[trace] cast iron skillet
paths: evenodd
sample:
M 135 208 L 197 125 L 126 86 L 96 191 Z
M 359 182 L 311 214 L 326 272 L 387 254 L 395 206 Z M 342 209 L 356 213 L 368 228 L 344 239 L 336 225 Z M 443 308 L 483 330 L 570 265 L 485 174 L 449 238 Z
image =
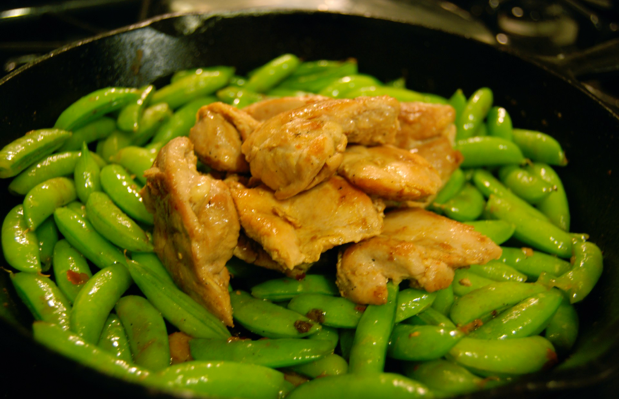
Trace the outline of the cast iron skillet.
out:
M 462 37 L 407 24 L 358 16 L 313 12 L 272 11 L 223 14 L 167 16 L 64 48 L 0 80 L 0 145 L 4 145 L 29 130 L 52 126 L 62 110 L 80 97 L 98 88 L 109 86 L 139 86 L 164 78 L 179 69 L 213 65 L 234 65 L 243 73 L 283 53 L 290 52 L 309 60 L 357 58 L 362 71 L 386 81 L 405 75 L 410 89 L 449 96 L 459 87 L 469 94 L 483 85 L 493 89 L 496 104 L 506 106 L 516 126 L 549 132 L 562 143 L 570 161 L 569 166 L 559 169 L 571 202 L 574 232 L 588 232 L 605 253 L 605 271 L 598 285 L 583 304 L 579 305 L 582 331 L 575 352 L 575 368 L 543 372 L 506 387 L 473 395 L 478 398 L 599 396 L 612 397 L 619 364 L 619 338 L 616 332 L 619 325 L 619 253 L 617 248 L 619 209 L 617 205 L 619 198 L 619 118 L 575 83 L 517 55 Z M 48 351 L 34 342 L 29 331 L 31 317 L 16 297 L 6 273 L 0 273 L 0 293 L 7 316 L 0 318 L 0 350 L 3 369 L 0 391 L 7 397 L 27 394 L 60 394 L 66 397 L 126 397 L 162 396 L 158 393 L 104 376 Z M 3 215 L 20 200 L 6 194 L 7 181 L 0 181 Z

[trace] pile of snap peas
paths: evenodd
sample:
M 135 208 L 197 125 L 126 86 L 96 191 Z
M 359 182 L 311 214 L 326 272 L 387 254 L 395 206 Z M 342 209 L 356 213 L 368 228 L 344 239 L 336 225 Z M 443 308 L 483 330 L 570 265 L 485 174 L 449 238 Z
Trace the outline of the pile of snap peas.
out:
M 548 368 L 568 354 L 578 336 L 578 317 L 573 305 L 587 297 L 602 273 L 602 253 L 585 235 L 570 232 L 568 197 L 554 168 L 568 164 L 560 144 L 545 133 L 513 128 L 507 109 L 494 105 L 492 90 L 483 87 L 468 97 L 459 89 L 448 99 L 407 89 L 403 79 L 385 83 L 358 72 L 357 61 L 304 61 L 287 53 L 241 77 L 229 66 L 201 68 L 176 72 L 166 87 L 104 88 L 84 96 L 64 110 L 53 127 L 29 132 L 0 150 L 0 178 L 11 178 L 10 193 L 23 197 L 23 202 L 9 211 L 2 225 L 2 248 L 16 292 L 33 315 L 34 340 L 103 373 L 165 391 L 229 397 L 274 398 L 347 397 L 450 397 L 508 383 L 523 375 Z M 470 225 L 502 246 L 501 259 L 457 270 L 450 287 L 431 293 L 390 283 L 387 305 L 360 306 L 342 297 L 335 285 L 335 258 L 329 251 L 301 280 L 289 279 L 233 258 L 227 266 L 233 277 L 230 290 L 236 328 L 230 330 L 176 286 L 152 248 L 153 216 L 146 211 L 139 192 L 145 181 L 142 173 L 152 165 L 159 149 L 174 137 L 187 136 L 200 107 L 219 100 L 241 108 L 264 98 L 318 94 L 336 98 L 352 98 L 363 95 L 389 95 L 399 100 L 450 104 L 456 111 L 456 146 L 465 159 L 429 206 L 431 210 Z M 180 362 L 170 342 L 187 342 L 191 360 Z

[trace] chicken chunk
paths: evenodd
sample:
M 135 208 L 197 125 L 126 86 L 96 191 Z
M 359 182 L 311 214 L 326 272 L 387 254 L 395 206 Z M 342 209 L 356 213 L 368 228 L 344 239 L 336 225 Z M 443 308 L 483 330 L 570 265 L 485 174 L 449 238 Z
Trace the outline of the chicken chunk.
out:
M 229 326 L 233 326 L 232 311 L 228 290 L 229 276 L 225 264 L 232 256 L 237 243 L 240 229 L 238 217 L 229 188 L 224 182 L 202 174 L 196 171 L 197 158 L 194 154 L 192 142 L 183 136 L 171 141 L 161 149 L 152 167 L 145 172 L 147 183 L 141 192 L 147 209 L 154 214 L 154 243 L 155 251 L 181 289 L 205 307 Z
M 401 109 L 398 118 L 400 125 L 400 129 L 396 135 L 394 145 L 401 148 L 410 149 L 416 146 L 422 141 L 444 135 L 445 130 L 454 123 L 455 117 L 455 109 L 449 105 L 424 103 L 422 102 L 402 102 L 400 105 Z
M 242 146 L 242 151 L 250 165 L 251 174 L 273 190 L 277 199 L 285 199 L 317 185 L 333 176 L 343 159 L 343 153 L 348 142 L 373 145 L 393 142 L 398 126 L 399 101 L 384 95 L 383 97 L 363 97 L 353 100 L 329 100 L 319 102 L 278 114 L 266 121 L 252 133 Z
M 447 182 L 452 174 L 460 165 L 464 159 L 463 155 L 459 151 L 454 149 L 448 137 L 442 136 L 433 140 L 428 140 L 410 151 L 419 155 L 426 159 L 438 172 L 442 181 L 443 185 Z
M 194 144 L 195 153 L 201 161 L 216 170 L 238 173 L 249 172 L 249 166 L 241 150 L 242 142 L 261 124 L 243 111 L 229 105 L 220 102 L 216 102 L 200 108 L 196 117 L 196 123 L 190 132 L 189 138 Z
M 247 188 L 238 181 L 226 180 L 230 187 L 238 211 L 241 224 L 246 235 L 260 245 L 274 261 L 283 266 L 288 271 L 302 264 L 316 262 L 323 252 L 335 246 L 364 239 L 379 234 L 381 230 L 384 207 L 380 201 L 374 202 L 364 193 L 351 185 L 345 179 L 335 176 L 327 181 L 311 189 L 286 200 L 277 200 L 274 196 L 273 191 L 263 185 L 253 188 Z
M 337 270 L 337 284 L 343 296 L 361 304 L 385 304 L 387 299 L 387 283 L 389 279 L 398 284 L 405 279 L 411 279 L 412 283 L 431 292 L 446 288 L 451 284 L 454 274 L 453 269 L 474 264 L 483 264 L 501 256 L 501 249 L 488 238 L 475 231 L 472 227 L 419 208 L 411 208 L 392 211 L 386 214 L 382 231 L 380 235 L 350 246 L 344 250 L 338 261 Z
M 338 174 L 344 177 L 351 183 L 369 195 L 374 195 L 387 200 L 400 201 L 417 200 L 436 193 L 441 184 L 441 178 L 433 166 L 420 155 L 389 145 L 370 147 L 357 145 L 348 147 L 345 152 L 343 161 L 338 170 Z
M 258 121 L 262 122 L 281 113 L 312 104 L 330 99 L 331 98 L 319 95 L 307 95 L 309 96 L 293 97 L 286 97 L 263 100 L 243 108 L 243 111 Z

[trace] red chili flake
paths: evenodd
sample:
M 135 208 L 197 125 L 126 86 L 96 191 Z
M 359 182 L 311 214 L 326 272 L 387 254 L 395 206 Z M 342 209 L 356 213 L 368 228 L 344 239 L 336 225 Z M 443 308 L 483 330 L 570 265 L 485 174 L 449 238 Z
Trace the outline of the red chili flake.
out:
M 68 281 L 74 285 L 79 285 L 83 284 L 87 281 L 89 280 L 89 276 L 85 273 L 78 273 L 74 271 L 68 269 L 67 273 L 67 277 Z
M 368 305 L 357 305 L 356 307 L 355 305 L 355 310 L 360 312 L 364 312 L 366 310 L 367 306 Z
M 311 322 L 309 322 L 302 320 L 299 320 L 295 321 L 294 326 L 299 333 L 306 333 L 310 331 L 310 330 L 313 325 Z
M 543 366 L 543 370 L 548 370 L 554 367 L 558 362 L 558 357 L 556 353 L 556 352 L 549 348 L 548 348 L 546 353 L 547 361 Z
M 467 334 L 483 325 L 483 321 L 480 319 L 476 319 L 471 322 L 459 327 L 459 330 L 466 334 Z

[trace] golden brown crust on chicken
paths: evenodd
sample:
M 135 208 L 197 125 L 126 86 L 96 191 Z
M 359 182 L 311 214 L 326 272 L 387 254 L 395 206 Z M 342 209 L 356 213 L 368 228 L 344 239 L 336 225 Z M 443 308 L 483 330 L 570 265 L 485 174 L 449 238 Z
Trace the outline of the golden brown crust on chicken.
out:
M 449 105 L 424 103 L 422 102 L 403 102 L 399 104 L 401 108 L 398 118 L 400 125 L 400 129 L 396 135 L 394 145 L 401 148 L 410 149 L 418 145 L 418 142 L 443 135 L 446 129 L 455 122 L 455 109 Z
M 216 102 L 200 108 L 196 117 L 196 123 L 190 132 L 189 138 L 194 144 L 195 153 L 201 161 L 216 170 L 240 173 L 249 172 L 249 166 L 241 150 L 242 142 L 261 124 L 245 112 L 227 104 Z
M 448 137 L 442 136 L 432 140 L 430 140 L 412 149 L 411 152 L 418 154 L 427 160 L 438 172 L 444 185 L 448 181 L 453 172 L 460 166 L 464 159 L 463 155 L 458 150 L 454 149 Z
M 281 113 L 285 112 L 311 104 L 322 101 L 329 100 L 329 97 L 318 95 L 307 95 L 309 96 L 291 97 L 285 97 L 263 100 L 243 108 L 243 111 L 258 121 L 262 122 Z
M 238 182 L 228 181 L 239 215 L 240 221 L 246 235 L 260 244 L 273 260 L 289 270 L 301 264 L 315 262 L 320 258 L 321 253 L 335 246 L 357 241 L 377 235 L 381 231 L 384 205 L 379 201 L 373 201 L 364 193 L 351 185 L 343 178 L 335 176 L 327 181 L 311 189 L 286 200 L 276 200 L 271 189 L 263 185 L 255 188 L 247 188 Z
M 145 172 L 147 183 L 141 192 L 147 209 L 154 214 L 155 227 L 154 232 L 154 243 L 155 251 L 173 277 L 177 285 L 185 292 L 222 320 L 226 325 L 233 326 L 232 312 L 228 290 L 229 275 L 225 265 L 230 258 L 237 243 L 240 227 L 236 210 L 229 189 L 225 183 L 196 171 L 196 159 L 191 141 L 183 136 L 171 141 L 161 149 L 152 167 Z
M 451 284 L 454 274 L 453 269 L 474 264 L 483 264 L 500 256 L 502 250 L 488 238 L 476 232 L 472 227 L 422 209 L 413 208 L 392 211 L 385 215 L 382 234 L 347 247 L 338 261 L 337 283 L 342 295 L 358 303 L 367 304 L 386 304 L 387 294 L 386 282 L 390 279 L 398 285 L 403 279 L 412 279 L 415 284 L 431 292 L 445 288 Z
M 433 166 L 420 155 L 389 145 L 371 147 L 357 146 L 349 146 L 344 154 L 344 160 L 338 169 L 338 173 L 364 192 L 387 200 L 402 201 L 418 200 L 436 193 L 441 184 L 441 178 Z

